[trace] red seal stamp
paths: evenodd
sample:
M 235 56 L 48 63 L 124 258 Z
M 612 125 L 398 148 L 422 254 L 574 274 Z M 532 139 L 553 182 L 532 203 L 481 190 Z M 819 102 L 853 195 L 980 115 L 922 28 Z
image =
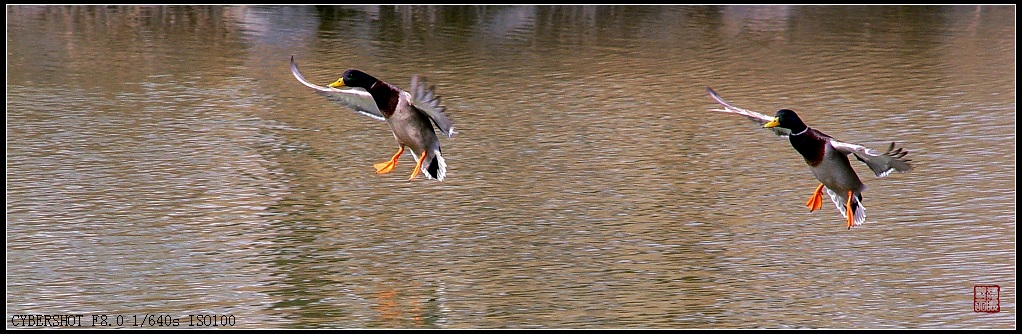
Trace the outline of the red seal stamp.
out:
M 974 312 L 992 313 L 996 313 L 1000 312 L 1000 304 L 999 297 L 1000 289 L 999 285 L 974 285 Z

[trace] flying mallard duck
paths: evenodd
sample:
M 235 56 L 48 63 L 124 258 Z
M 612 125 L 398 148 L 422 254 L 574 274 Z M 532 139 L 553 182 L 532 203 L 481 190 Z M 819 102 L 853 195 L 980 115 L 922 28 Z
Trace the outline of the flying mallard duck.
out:
M 794 111 L 787 109 L 778 110 L 774 117 L 735 107 L 724 100 L 713 90 L 707 86 L 709 95 L 725 108 L 714 111 L 733 113 L 744 116 L 775 132 L 775 134 L 788 138 L 793 148 L 802 155 L 814 176 L 821 182 L 806 204 L 812 212 L 822 207 L 822 191 L 825 189 L 837 208 L 846 219 L 848 228 L 862 224 L 866 218 L 861 194 L 866 188 L 853 169 L 847 156 L 851 154 L 864 163 L 879 177 L 887 176 L 893 171 L 906 172 L 912 168 L 904 157 L 909 152 L 894 148 L 894 143 L 882 154 L 875 150 L 859 145 L 841 142 L 828 135 L 807 126 Z
M 413 179 L 421 172 L 431 179 L 444 180 L 446 173 L 446 164 L 441 152 L 439 140 L 433 128 L 434 124 L 445 135 L 452 137 L 455 133 L 452 122 L 445 114 L 446 107 L 441 104 L 441 98 L 434 93 L 434 86 L 427 87 L 425 79 L 412 75 L 410 93 L 359 70 L 355 69 L 346 70 L 339 79 L 325 87 L 313 84 L 306 80 L 299 71 L 293 54 L 291 60 L 291 70 L 296 79 L 306 86 L 314 89 L 320 94 L 361 114 L 387 122 L 399 146 L 397 153 L 388 161 L 374 164 L 377 174 L 384 174 L 392 171 L 407 146 L 417 163 L 408 181 Z M 337 89 L 340 87 L 351 87 L 351 89 Z

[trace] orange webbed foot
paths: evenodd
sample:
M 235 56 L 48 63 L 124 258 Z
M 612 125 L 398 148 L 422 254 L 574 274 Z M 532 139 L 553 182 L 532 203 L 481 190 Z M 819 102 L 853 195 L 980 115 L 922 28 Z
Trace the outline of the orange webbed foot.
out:
M 373 165 L 376 170 L 377 175 L 378 174 L 384 174 L 392 172 L 396 164 L 394 161 L 389 161 L 385 162 L 377 163 Z
M 403 154 L 404 148 L 402 145 L 397 152 L 390 160 L 385 162 L 377 163 L 373 165 L 376 170 L 376 174 L 384 174 L 392 172 L 395 167 L 397 163 L 398 158 Z
M 847 228 L 850 230 L 854 224 L 854 214 L 852 208 L 853 192 L 849 190 L 848 197 L 845 207 L 846 208 Z
M 417 177 L 420 174 L 423 162 L 427 156 L 426 152 L 422 152 L 424 153 L 420 156 L 412 173 L 408 180 L 410 181 Z
M 822 207 L 823 198 L 822 197 L 822 191 L 825 186 L 821 183 L 816 189 L 810 198 L 806 205 L 810 210 L 812 212 L 818 210 Z

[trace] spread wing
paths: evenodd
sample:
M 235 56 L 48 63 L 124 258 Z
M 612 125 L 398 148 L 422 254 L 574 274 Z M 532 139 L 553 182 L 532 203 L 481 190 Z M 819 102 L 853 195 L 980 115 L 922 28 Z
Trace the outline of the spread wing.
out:
M 435 86 L 427 86 L 426 79 L 413 74 L 411 80 L 410 91 L 412 104 L 418 109 L 428 115 L 445 136 L 452 137 L 455 133 L 453 126 L 453 122 L 445 115 L 446 107 L 441 104 L 441 98 L 435 94 Z
M 831 139 L 830 143 L 834 148 L 843 153 L 848 154 L 854 154 L 857 159 L 863 162 L 875 173 L 877 177 L 883 177 L 889 175 L 892 171 L 905 172 L 911 170 L 910 159 L 903 158 L 908 152 L 900 148 L 895 149 L 895 144 L 893 141 L 886 152 L 881 154 L 880 152 L 860 145 L 844 143 L 836 140 Z
M 724 109 L 713 109 L 713 111 L 723 112 L 737 114 L 745 117 L 757 123 L 761 126 L 766 124 L 775 118 L 770 116 L 756 112 L 736 107 L 725 101 L 711 88 L 707 87 L 707 91 L 713 99 L 724 107 Z M 772 131 L 779 136 L 787 137 L 790 133 L 790 131 L 786 129 L 778 127 L 768 128 L 767 129 Z
M 291 71 L 295 78 L 304 85 L 313 89 L 318 93 L 333 101 L 345 106 L 361 114 L 380 120 L 385 120 L 384 116 L 379 110 L 371 94 L 360 88 L 345 89 L 345 90 L 338 89 L 316 85 L 306 80 L 298 68 L 293 54 L 291 60 Z

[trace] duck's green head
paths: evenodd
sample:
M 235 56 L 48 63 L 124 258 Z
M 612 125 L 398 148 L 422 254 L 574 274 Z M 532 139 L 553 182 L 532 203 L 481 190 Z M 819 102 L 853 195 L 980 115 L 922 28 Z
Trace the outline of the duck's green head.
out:
M 366 73 L 356 69 L 349 69 L 343 73 L 342 77 L 329 85 L 330 88 L 346 87 L 359 87 L 368 90 L 378 81 L 378 79 Z
M 790 130 L 794 133 L 799 133 L 806 129 L 807 127 L 795 112 L 789 109 L 782 109 L 777 111 L 774 119 L 763 126 L 765 128 L 769 128 L 778 127 Z

